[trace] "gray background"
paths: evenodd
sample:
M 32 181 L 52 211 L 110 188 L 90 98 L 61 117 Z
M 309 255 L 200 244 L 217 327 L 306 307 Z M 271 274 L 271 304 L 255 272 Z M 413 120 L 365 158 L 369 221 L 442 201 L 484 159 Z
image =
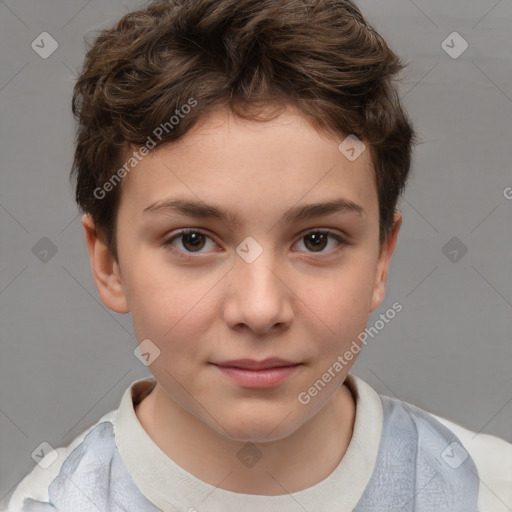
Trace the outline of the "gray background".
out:
M 369 319 L 369 326 L 397 300 L 404 310 L 369 343 L 352 369 L 379 392 L 399 398 L 480 432 L 499 435 L 512 443 L 512 346 L 510 342 L 512 303 L 511 242 L 512 188 L 512 0 L 359 0 L 362 11 L 408 64 L 401 87 L 401 96 L 424 143 L 417 147 L 411 179 L 400 205 L 404 220 L 393 261 L 386 301 Z M 64 446 L 105 413 L 117 407 L 124 391 L 132 381 L 150 374 L 133 354 L 136 344 L 129 315 L 115 314 L 102 305 L 93 282 L 84 237 L 68 176 L 72 160 L 74 129 L 70 103 L 73 83 L 85 53 L 84 35 L 111 23 L 140 2 L 115 0 L 6 0 L 0 3 L 0 140 L 1 162 L 0 214 L 0 314 L 1 336 L 0 381 L 0 501 L 35 464 L 30 455 L 43 440 L 55 447 Z M 44 60 L 30 46 L 44 30 L 59 42 L 57 50 Z M 448 56 L 441 43 L 455 30 L 470 46 L 458 59 Z M 36 245 L 45 236 L 58 250 L 40 262 Z M 447 39 L 454 52 L 461 47 L 456 40 Z

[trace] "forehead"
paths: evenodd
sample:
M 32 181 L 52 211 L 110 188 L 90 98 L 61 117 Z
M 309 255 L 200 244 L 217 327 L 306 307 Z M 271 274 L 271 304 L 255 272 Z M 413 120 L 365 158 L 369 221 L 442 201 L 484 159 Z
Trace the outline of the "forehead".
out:
M 227 207 L 240 220 L 254 220 L 254 215 L 284 212 L 293 205 L 311 203 L 342 198 L 361 206 L 367 216 L 379 215 L 374 172 L 368 147 L 353 161 L 338 147 L 347 135 L 336 136 L 319 131 L 309 123 L 303 115 L 289 107 L 275 119 L 265 122 L 242 119 L 227 110 L 220 110 L 210 113 L 180 139 L 151 150 L 123 180 L 120 210 L 133 217 L 140 215 L 151 206 L 168 199 L 186 199 Z

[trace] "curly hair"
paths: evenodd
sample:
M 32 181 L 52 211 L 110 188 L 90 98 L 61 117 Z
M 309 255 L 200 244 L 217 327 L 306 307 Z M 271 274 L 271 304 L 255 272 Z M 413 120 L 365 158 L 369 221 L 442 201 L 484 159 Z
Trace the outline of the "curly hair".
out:
M 275 118 L 287 104 L 294 106 L 316 127 L 339 137 L 353 134 L 368 145 L 375 174 L 379 205 L 379 241 L 383 243 L 392 228 L 394 212 L 399 196 L 403 192 L 411 164 L 412 146 L 417 143 L 416 134 L 400 101 L 396 84 L 397 75 L 406 65 L 390 48 L 351 0 L 158 0 L 125 15 L 111 28 L 102 30 L 86 54 L 82 70 L 73 90 L 72 111 L 78 123 L 71 177 L 76 179 L 76 200 L 82 213 L 90 214 L 102 239 L 117 259 L 116 220 L 121 187 L 113 186 L 112 179 L 122 177 L 128 169 L 120 169 L 134 145 L 147 144 L 150 138 L 154 146 L 174 141 L 185 135 L 205 113 L 226 107 L 242 118 L 263 122 Z M 179 122 L 171 122 L 182 111 L 188 113 L 179 117 Z

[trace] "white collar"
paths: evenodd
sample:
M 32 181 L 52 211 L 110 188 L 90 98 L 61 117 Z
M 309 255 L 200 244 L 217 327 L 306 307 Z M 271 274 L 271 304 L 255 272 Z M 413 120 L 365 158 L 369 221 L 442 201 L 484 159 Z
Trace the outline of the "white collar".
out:
M 356 411 L 353 434 L 345 455 L 334 471 L 322 481 L 304 490 L 284 495 L 266 496 L 236 493 L 218 488 L 199 479 L 179 466 L 160 449 L 143 428 L 135 414 L 134 405 L 140 402 L 152 389 L 156 383 L 153 377 L 143 378 L 133 382 L 124 394 L 117 412 L 114 428 L 117 448 L 134 482 L 145 497 L 164 512 L 186 511 L 237 512 L 244 510 L 259 512 L 318 510 L 325 512 L 335 512 L 352 511 L 356 506 L 369 482 L 375 466 L 381 437 L 383 412 L 380 398 L 376 391 L 360 378 L 349 373 L 345 381 L 355 397 Z

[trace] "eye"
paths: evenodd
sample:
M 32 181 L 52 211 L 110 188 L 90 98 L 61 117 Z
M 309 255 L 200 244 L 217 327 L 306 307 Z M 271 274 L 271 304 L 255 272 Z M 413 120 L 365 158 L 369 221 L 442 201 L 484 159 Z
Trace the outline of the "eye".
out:
M 304 233 L 297 243 L 305 241 L 306 252 L 323 254 L 326 253 L 335 253 L 339 251 L 340 246 L 349 245 L 344 237 L 329 230 L 315 230 Z M 190 229 L 186 230 L 182 230 L 163 241 L 162 245 L 166 247 L 171 246 L 185 256 L 196 253 L 201 254 L 201 250 L 207 246 L 207 241 L 210 240 L 215 247 L 215 242 L 207 235 L 201 231 L 196 229 Z M 338 250 L 336 247 L 330 251 L 323 251 L 333 238 L 338 244 Z M 209 252 L 207 250 L 202 252 Z
M 182 230 L 169 238 L 165 239 L 162 243 L 163 247 L 171 246 L 186 254 L 198 253 L 206 245 L 205 240 L 208 239 L 214 241 L 209 236 L 196 229 L 191 229 L 189 230 Z M 176 245 L 181 245 L 185 250 L 177 248 Z M 178 244 L 174 244 L 174 240 L 178 240 Z
M 338 251 L 340 246 L 347 245 L 347 241 L 341 236 L 330 231 L 318 230 L 307 232 L 302 236 L 299 241 L 300 242 L 304 241 L 304 245 L 308 252 L 324 254 L 322 253 L 334 253 Z M 330 251 L 323 251 L 329 242 L 329 239 L 335 239 L 338 243 L 338 249 L 335 248 Z

